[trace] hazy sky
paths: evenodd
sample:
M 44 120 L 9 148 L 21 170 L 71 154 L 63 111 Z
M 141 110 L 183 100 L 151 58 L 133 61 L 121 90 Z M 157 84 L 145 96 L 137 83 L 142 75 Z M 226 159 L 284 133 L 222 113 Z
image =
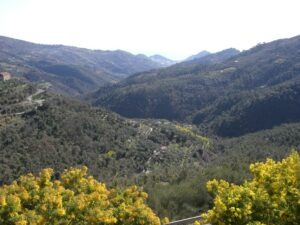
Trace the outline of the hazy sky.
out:
M 242 50 L 250 48 L 260 42 L 266 42 L 281 38 L 285 38 L 300 35 L 300 0 L 0 0 L 0 35 L 12 37 L 38 43 L 53 44 L 63 44 L 95 49 L 111 50 L 122 49 L 133 53 L 156 54 L 161 54 L 174 59 L 182 59 L 203 50 L 207 50 L 213 52 L 232 47 Z

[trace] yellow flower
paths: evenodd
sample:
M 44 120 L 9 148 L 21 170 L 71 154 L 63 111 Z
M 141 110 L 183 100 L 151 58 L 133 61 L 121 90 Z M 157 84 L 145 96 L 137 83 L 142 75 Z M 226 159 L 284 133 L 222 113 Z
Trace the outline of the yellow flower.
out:
M 65 209 L 61 208 L 57 210 L 57 214 L 61 216 L 64 215 L 65 215 L 66 212 Z
M 207 184 L 208 191 L 212 192 L 215 196 L 213 209 L 203 215 L 205 223 L 210 223 L 219 225 L 224 224 L 228 225 L 233 224 L 243 224 L 247 223 L 248 225 L 269 224 L 268 220 L 275 221 L 279 224 L 298 224 L 296 210 L 300 203 L 299 177 L 300 171 L 300 157 L 297 152 L 293 152 L 290 156 L 280 162 L 276 162 L 270 159 L 263 163 L 250 164 L 250 170 L 253 174 L 253 179 L 241 185 L 234 185 L 222 180 L 219 182 L 215 180 L 209 181 Z M 255 217 L 259 222 L 250 220 Z
M 7 202 L 6 204 L 6 200 L 5 196 L 0 196 L 0 206 L 2 207 L 6 206 Z
M 17 225 L 27 225 L 27 221 L 23 220 L 19 220 L 21 221 L 18 221 L 14 224 Z

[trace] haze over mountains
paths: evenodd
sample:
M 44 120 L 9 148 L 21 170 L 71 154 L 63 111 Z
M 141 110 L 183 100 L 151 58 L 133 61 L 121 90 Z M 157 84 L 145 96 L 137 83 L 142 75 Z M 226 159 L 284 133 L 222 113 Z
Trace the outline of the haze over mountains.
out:
M 153 55 L 149 57 L 149 58 L 155 62 L 156 62 L 167 67 L 168 66 L 170 66 L 177 63 L 177 61 L 172 60 L 160 55 Z
M 204 57 L 210 54 L 211 54 L 211 53 L 205 50 L 203 51 L 202 51 L 194 55 L 190 56 L 186 59 L 184 60 L 187 61 L 188 61 Z

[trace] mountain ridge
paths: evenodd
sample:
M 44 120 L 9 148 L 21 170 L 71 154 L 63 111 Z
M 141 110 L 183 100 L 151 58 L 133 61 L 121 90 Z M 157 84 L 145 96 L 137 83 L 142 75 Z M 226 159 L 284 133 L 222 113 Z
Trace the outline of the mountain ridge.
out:
M 259 111 L 260 97 L 266 99 L 269 94 L 280 90 L 291 89 L 285 97 L 279 93 L 274 99 L 279 98 L 278 107 L 273 105 L 271 110 L 279 115 L 282 111 L 285 103 L 279 97 L 292 99 L 291 106 L 299 104 L 297 100 L 299 96 L 298 88 L 300 76 L 300 51 L 300 36 L 288 39 L 284 39 L 258 45 L 246 51 L 239 53 L 234 49 L 230 49 L 195 60 L 177 64 L 167 68 L 136 74 L 107 89 L 101 89 L 90 98 L 94 104 L 104 106 L 125 116 L 145 118 L 162 118 L 199 124 L 208 126 L 208 129 L 222 136 L 233 135 L 240 135 L 257 129 L 253 127 L 246 131 L 251 124 L 246 125 L 235 133 L 228 132 L 238 124 L 239 113 L 250 115 L 250 108 L 245 107 L 243 102 L 251 101 L 246 99 L 239 102 L 235 100 L 243 96 L 250 96 L 253 103 L 251 110 Z M 210 107 L 214 108 L 220 113 L 218 121 L 208 122 L 209 113 L 203 113 Z M 288 122 L 287 112 L 281 121 L 272 123 L 264 128 Z M 231 116 L 222 111 L 230 109 Z M 235 110 L 239 107 L 243 108 L 244 111 Z M 291 107 L 296 116 L 296 108 Z M 264 110 L 259 113 L 264 115 Z M 296 117 L 298 122 L 300 117 Z
M 149 57 L 149 58 L 155 62 L 159 63 L 165 66 L 166 67 L 170 66 L 177 63 L 177 61 L 173 60 L 170 59 L 158 54 L 154 55 L 153 55 Z
M 41 81 L 46 81 L 52 84 L 52 89 L 57 92 L 73 96 L 91 91 L 102 85 L 116 82 L 131 74 L 160 67 L 163 66 L 147 58 L 142 58 L 121 50 L 111 51 L 93 50 L 71 46 L 36 44 L 21 40 L 0 36 L 0 70 L 9 72 L 15 76 L 25 80 L 34 82 Z

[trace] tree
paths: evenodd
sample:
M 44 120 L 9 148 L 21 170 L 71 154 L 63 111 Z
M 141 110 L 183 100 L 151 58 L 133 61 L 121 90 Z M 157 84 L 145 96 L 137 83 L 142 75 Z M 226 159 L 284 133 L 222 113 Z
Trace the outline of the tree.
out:
M 204 214 L 205 219 L 204 223 L 208 223 L 219 225 L 267 224 L 268 225 L 294 225 L 299 224 L 300 218 L 300 158 L 298 152 L 293 152 L 290 156 L 277 163 L 269 158 L 265 163 L 257 163 L 250 165 L 250 170 L 253 175 L 253 180 L 245 182 L 241 185 L 230 184 L 223 180 L 219 181 L 213 180 L 207 183 L 208 190 L 215 195 L 213 209 Z
M 92 177 L 87 175 L 87 167 L 73 168 L 64 171 L 61 175 L 59 180 L 54 179 L 52 169 L 43 169 L 37 178 L 31 174 L 21 177 L 16 181 L 9 185 L 5 185 L 0 188 L 0 225 L 87 225 L 110 225 L 132 224 L 137 225 L 141 224 L 160 225 L 160 220 L 145 203 L 148 194 L 141 191 L 135 186 L 122 190 L 113 189 L 109 190 L 104 184 L 97 181 Z

